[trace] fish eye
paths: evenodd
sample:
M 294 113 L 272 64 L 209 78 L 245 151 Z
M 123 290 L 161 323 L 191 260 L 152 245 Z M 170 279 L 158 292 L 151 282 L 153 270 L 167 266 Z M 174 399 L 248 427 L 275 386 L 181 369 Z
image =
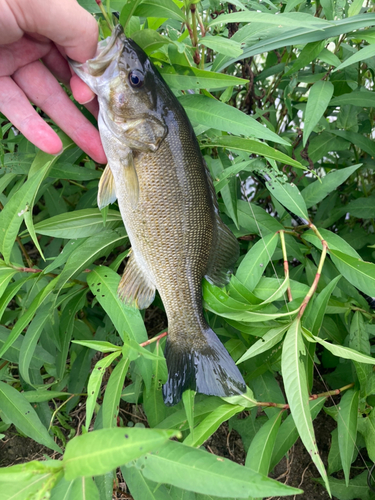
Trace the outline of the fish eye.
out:
M 128 77 L 130 85 L 134 88 L 140 88 L 143 86 L 144 80 L 144 75 L 138 70 L 134 70 L 129 73 Z

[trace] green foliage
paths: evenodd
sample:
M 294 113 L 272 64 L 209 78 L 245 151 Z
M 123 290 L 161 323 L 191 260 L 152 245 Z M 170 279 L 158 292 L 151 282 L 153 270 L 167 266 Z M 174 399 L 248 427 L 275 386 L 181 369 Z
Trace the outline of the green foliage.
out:
M 317 480 L 338 499 L 375 499 L 367 483 L 369 461 L 352 462 L 364 456 L 375 462 L 375 376 L 374 337 L 375 258 L 374 131 L 375 14 L 372 4 L 357 0 L 345 2 L 292 0 L 257 2 L 249 1 L 112 0 L 107 7 L 118 12 L 126 33 L 142 47 L 157 66 L 191 120 L 214 182 L 222 218 L 240 240 L 241 254 L 229 284 L 224 289 L 203 282 L 204 313 L 241 370 L 249 389 L 245 395 L 224 399 L 185 391 L 182 402 L 171 408 L 164 406 L 160 388 L 167 378 L 163 334 L 149 341 L 144 313 L 127 306 L 118 298 L 119 268 L 129 252 L 129 243 L 116 202 L 101 213 L 96 204 L 97 185 L 104 166 L 95 164 L 60 131 L 65 150 L 56 158 L 41 152 L 15 131 L 1 114 L 0 199 L 0 438 L 7 432 L 18 432 L 63 455 L 62 460 L 35 461 L 0 469 L 0 499 L 46 498 L 111 499 L 115 469 L 119 467 L 134 500 L 205 500 L 216 497 L 229 499 L 295 495 L 299 491 L 267 477 L 300 437 L 315 463 Z M 204 444 L 227 420 L 240 434 L 247 454 L 245 467 L 208 452 Z M 340 394 L 337 408 L 327 404 L 325 418 L 334 424 L 327 472 L 321 460 L 312 423 L 331 394 Z M 102 37 L 108 33 L 95 0 L 79 0 L 80 4 L 99 18 Z M 77 427 L 72 413 L 85 403 L 84 426 Z M 163 309 L 158 296 L 152 307 L 156 315 Z M 143 409 L 149 429 L 137 418 Z M 317 374 L 314 363 L 321 363 Z

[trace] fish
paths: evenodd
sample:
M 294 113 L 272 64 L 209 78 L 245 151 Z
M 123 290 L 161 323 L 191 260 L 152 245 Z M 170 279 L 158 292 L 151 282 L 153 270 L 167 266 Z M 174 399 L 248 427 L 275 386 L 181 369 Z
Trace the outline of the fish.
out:
M 109 37 L 99 43 L 96 56 L 84 63 L 69 61 L 76 74 L 97 94 L 99 104 L 98 127 L 108 163 L 99 182 L 97 206 L 101 209 L 117 200 L 132 249 L 118 288 L 118 294 L 125 303 L 145 310 L 153 301 L 157 290 L 164 305 L 168 322 L 168 334 L 164 353 L 168 370 L 168 378 L 162 389 L 164 403 L 169 407 L 181 401 L 183 392 L 188 389 L 204 394 L 224 397 L 242 394 L 247 390 L 244 379 L 228 352 L 204 318 L 202 303 L 202 283 L 204 276 L 211 284 L 222 286 L 229 282 L 228 270 L 233 267 L 239 256 L 238 240 L 220 218 L 214 186 L 187 114 L 154 65 L 140 47 L 123 33 L 119 24 Z

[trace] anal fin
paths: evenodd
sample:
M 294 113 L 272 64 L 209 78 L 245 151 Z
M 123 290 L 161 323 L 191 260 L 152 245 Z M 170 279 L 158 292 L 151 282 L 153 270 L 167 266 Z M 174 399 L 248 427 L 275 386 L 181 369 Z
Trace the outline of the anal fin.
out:
M 98 188 L 97 203 L 100 210 L 101 210 L 108 205 L 116 201 L 117 197 L 115 190 L 115 184 L 113 175 L 109 166 L 108 163 L 100 179 Z
M 137 263 L 134 257 L 134 254 L 131 254 L 126 266 L 124 273 L 119 283 L 118 292 L 119 297 L 126 303 L 140 309 L 145 309 L 153 302 L 156 288 L 149 277 L 140 267 Z

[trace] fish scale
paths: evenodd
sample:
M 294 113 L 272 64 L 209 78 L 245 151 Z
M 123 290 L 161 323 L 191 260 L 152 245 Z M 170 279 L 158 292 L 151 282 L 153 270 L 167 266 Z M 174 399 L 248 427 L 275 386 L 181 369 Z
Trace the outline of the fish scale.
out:
M 110 38 L 99 44 L 97 57 L 83 64 L 71 63 L 73 68 L 98 96 L 100 112 L 98 121 L 100 134 L 108 160 L 108 164 L 99 183 L 98 206 L 102 208 L 117 199 L 122 217 L 132 246 L 132 251 L 119 286 L 119 295 L 125 302 L 144 309 L 152 303 L 157 288 L 163 302 L 168 320 L 168 334 L 165 352 L 169 378 L 163 387 L 164 402 L 169 406 L 181 401 L 183 391 L 189 388 L 209 395 L 230 396 L 244 392 L 246 385 L 235 363 L 203 316 L 201 283 L 204 276 L 215 285 L 221 286 L 228 282 L 228 270 L 238 259 L 238 242 L 220 218 L 214 189 L 192 127 L 184 110 L 144 52 L 117 27 Z

